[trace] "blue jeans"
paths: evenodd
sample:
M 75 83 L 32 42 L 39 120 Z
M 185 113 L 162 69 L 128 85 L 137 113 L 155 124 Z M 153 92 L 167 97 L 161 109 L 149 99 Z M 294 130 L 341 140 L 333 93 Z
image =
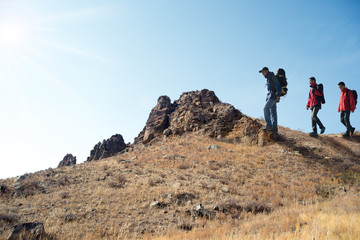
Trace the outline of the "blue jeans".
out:
M 268 127 L 274 128 L 272 129 L 276 131 L 278 130 L 277 117 L 277 113 L 276 100 L 271 98 L 266 102 L 266 103 L 264 107 L 264 115 L 267 128 Z

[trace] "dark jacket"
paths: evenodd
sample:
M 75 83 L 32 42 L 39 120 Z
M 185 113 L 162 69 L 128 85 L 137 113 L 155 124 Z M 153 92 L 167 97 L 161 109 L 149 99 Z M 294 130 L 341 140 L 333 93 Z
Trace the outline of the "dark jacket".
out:
M 321 94 L 317 89 L 318 85 L 315 83 L 309 87 L 311 88 L 310 91 L 309 96 L 307 104 L 307 106 L 311 108 L 316 107 L 321 108 L 321 103 L 318 98 L 318 97 L 322 96 L 322 92 Z
M 280 96 L 281 94 L 281 86 L 277 78 L 274 74 L 274 73 L 269 71 L 265 76 L 266 80 L 267 78 L 267 84 L 266 82 L 268 92 L 267 94 L 266 101 L 268 101 L 270 99 L 276 99 L 276 96 Z
M 352 111 L 352 113 L 355 109 L 355 99 L 354 99 L 352 91 L 347 88 L 345 88 L 341 91 L 339 105 L 338 109 L 339 113 L 341 111 Z

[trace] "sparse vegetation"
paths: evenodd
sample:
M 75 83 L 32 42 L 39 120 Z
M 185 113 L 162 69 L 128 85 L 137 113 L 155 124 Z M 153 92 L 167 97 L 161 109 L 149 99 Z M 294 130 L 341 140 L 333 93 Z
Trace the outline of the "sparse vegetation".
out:
M 359 132 L 351 141 L 333 136 L 326 135 L 317 139 L 311 138 L 302 133 L 281 128 L 283 137 L 281 141 L 262 147 L 220 141 L 194 133 L 161 141 L 154 141 L 145 146 L 139 145 L 129 152 L 99 161 L 88 162 L 71 167 L 45 170 L 18 178 L 0 179 L 0 240 L 6 237 L 12 225 L 22 222 L 43 222 L 47 233 L 57 239 L 245 239 L 360 239 L 360 231 L 358 224 L 360 220 L 360 164 Z M 216 149 L 207 148 L 216 145 Z

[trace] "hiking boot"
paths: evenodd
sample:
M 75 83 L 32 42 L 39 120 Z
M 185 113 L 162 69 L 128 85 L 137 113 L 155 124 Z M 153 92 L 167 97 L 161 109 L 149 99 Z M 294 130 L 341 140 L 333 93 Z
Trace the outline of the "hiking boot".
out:
M 279 136 L 278 132 L 273 132 L 273 139 L 276 141 L 280 139 L 280 134 Z
M 355 128 L 351 128 L 350 132 L 350 136 L 352 136 L 354 134 Z
M 350 137 L 350 135 L 349 131 L 345 131 L 347 132 L 341 136 L 345 137 Z
M 314 136 L 318 135 L 316 131 L 311 132 L 309 134 L 310 136 Z
M 323 134 L 324 133 L 326 128 L 324 127 L 323 127 L 320 132 L 320 134 Z

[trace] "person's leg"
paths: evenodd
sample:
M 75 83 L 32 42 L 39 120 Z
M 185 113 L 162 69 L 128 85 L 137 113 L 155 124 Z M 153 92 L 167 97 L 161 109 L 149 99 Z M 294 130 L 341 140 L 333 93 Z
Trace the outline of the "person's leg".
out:
M 344 111 L 344 119 L 345 125 L 347 129 L 348 132 L 349 130 L 349 133 L 352 129 L 352 127 L 350 123 L 350 111 Z
M 271 128 L 272 128 L 271 115 L 271 113 L 270 112 L 272 107 L 275 102 L 276 104 L 276 101 L 272 99 L 269 99 L 266 103 L 264 107 L 264 116 L 266 124 L 266 127 Z
M 350 111 L 341 111 L 341 121 L 346 128 L 346 133 L 342 136 L 347 137 L 348 137 L 353 134 L 353 133 L 355 129 L 353 128 L 352 127 L 350 123 Z
M 311 109 L 311 113 L 312 127 L 313 133 L 317 133 L 317 127 L 316 120 L 315 120 L 319 109 L 314 107 Z
M 273 105 L 270 109 L 271 118 L 272 122 L 272 127 L 275 133 L 276 132 L 278 131 L 277 114 L 277 105 L 275 100 Z
M 312 116 L 310 117 L 312 117 L 313 129 L 314 132 L 318 132 L 317 131 L 316 125 L 318 125 L 320 129 L 324 129 L 324 127 L 322 123 L 318 117 L 317 116 L 318 113 L 320 109 L 316 107 L 314 107 L 312 112 Z
M 340 118 L 341 123 L 346 127 L 345 116 L 345 112 L 343 111 L 341 111 Z
M 355 128 L 351 126 L 350 119 L 350 117 L 351 111 L 348 111 L 348 116 L 349 117 L 345 118 L 345 122 L 347 118 L 349 129 L 349 133 L 351 137 L 354 133 L 355 129 Z

